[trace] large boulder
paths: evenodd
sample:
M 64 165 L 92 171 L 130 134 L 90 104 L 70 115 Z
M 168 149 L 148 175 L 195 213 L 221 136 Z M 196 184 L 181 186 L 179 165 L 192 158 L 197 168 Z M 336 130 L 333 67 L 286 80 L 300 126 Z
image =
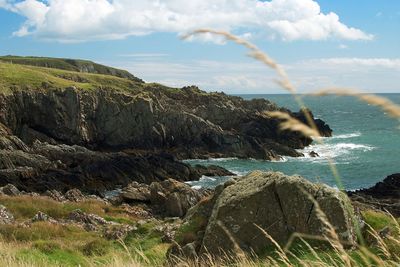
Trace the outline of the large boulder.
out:
M 289 176 L 276 172 L 261 172 L 257 171 L 239 179 L 235 182 L 231 181 L 221 188 L 217 188 L 216 196 L 201 202 L 189 211 L 177 240 L 181 248 L 190 243 L 194 244 L 199 255 L 207 252 L 216 255 L 226 252 L 233 252 L 237 244 L 245 252 L 250 252 L 260 253 L 272 245 L 271 241 L 260 229 L 262 229 L 281 245 L 285 245 L 294 233 L 299 233 L 316 236 L 323 236 L 326 232 L 326 226 L 317 209 L 312 199 L 315 199 L 342 241 L 347 244 L 354 244 L 355 240 L 353 224 L 353 211 L 349 200 L 345 194 L 337 190 L 321 184 L 314 184 L 298 176 Z M 191 235 L 184 229 L 195 229 Z M 209 218 L 206 222 L 203 218 Z
M 137 183 L 138 182 L 131 182 L 127 187 L 123 188 L 121 193 L 120 196 L 124 202 L 149 202 L 150 200 L 150 192 L 149 185 Z
M 155 205 L 159 206 L 165 213 L 165 215 L 173 217 L 181 217 L 185 215 L 188 210 L 192 207 L 197 204 L 202 197 L 202 193 L 192 188 L 188 185 L 184 183 L 179 182 L 173 179 L 169 179 L 161 182 L 155 182 L 150 185 L 150 202 Z

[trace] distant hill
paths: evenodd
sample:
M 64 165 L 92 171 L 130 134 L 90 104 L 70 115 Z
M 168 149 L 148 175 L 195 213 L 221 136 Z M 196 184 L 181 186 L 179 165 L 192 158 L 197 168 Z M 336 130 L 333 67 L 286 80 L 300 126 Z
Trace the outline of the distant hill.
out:
M 133 81 L 140 82 L 144 81 L 136 77 L 127 71 L 110 67 L 95 63 L 91 61 L 85 60 L 67 59 L 59 58 L 37 57 L 29 57 L 13 56 L 10 55 L 6 56 L 0 56 L 0 61 L 9 63 L 42 67 L 59 69 L 77 72 L 99 74 L 115 76 L 121 78 L 125 78 Z

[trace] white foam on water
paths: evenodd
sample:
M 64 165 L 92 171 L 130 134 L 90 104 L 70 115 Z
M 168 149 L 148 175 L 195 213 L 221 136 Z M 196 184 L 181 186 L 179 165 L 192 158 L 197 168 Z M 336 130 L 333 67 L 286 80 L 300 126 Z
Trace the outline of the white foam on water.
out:
M 310 161 L 314 163 L 318 163 L 325 162 L 329 159 L 341 159 L 340 164 L 348 164 L 351 157 L 355 157 L 351 154 L 354 152 L 366 152 L 371 151 L 375 149 L 375 147 L 363 144 L 346 143 L 328 144 L 316 144 L 309 146 L 304 149 L 298 151 L 304 154 L 304 157 L 295 159 L 305 161 Z M 311 157 L 309 153 L 313 151 L 319 155 L 319 157 Z
M 346 134 L 336 135 L 335 137 L 335 135 L 330 138 L 332 139 L 348 139 L 358 137 L 362 136 L 361 135 L 361 133 L 360 132 L 356 132 L 354 133 Z
M 288 157 L 281 156 L 281 158 L 276 160 L 271 160 L 271 162 L 278 163 L 283 162 L 287 162 L 288 161 Z
M 195 185 L 195 186 L 190 187 L 195 190 L 199 190 L 203 187 L 199 185 Z
M 220 162 L 236 160 L 239 158 L 231 157 L 229 158 L 216 158 L 200 159 L 191 159 L 183 160 L 183 162 L 188 163 L 197 163 L 208 162 L 206 163 L 213 162 Z

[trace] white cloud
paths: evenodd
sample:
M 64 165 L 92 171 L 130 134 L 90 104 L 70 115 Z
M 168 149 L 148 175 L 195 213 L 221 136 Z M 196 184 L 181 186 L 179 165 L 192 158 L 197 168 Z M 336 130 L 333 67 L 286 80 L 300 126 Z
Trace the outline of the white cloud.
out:
M 321 62 L 319 63 L 335 65 L 354 66 L 375 67 L 382 67 L 386 68 L 399 69 L 400 71 L 400 59 L 378 58 L 331 58 L 327 59 L 323 59 L 317 60 Z
M 344 44 L 341 44 L 337 47 L 340 49 L 348 49 L 348 46 Z
M 134 53 L 132 54 L 122 54 L 118 56 L 120 57 L 124 57 L 141 58 L 156 58 L 165 57 L 169 56 L 169 54 L 161 53 Z
M 34 0 L 14 1 L 0 0 L 0 6 L 24 16 L 27 20 L 15 34 L 19 36 L 33 34 L 39 38 L 63 41 L 82 41 L 102 39 L 115 39 L 124 38 L 128 36 L 149 34 L 155 32 L 169 32 L 181 34 L 194 29 L 206 27 L 233 31 L 239 34 L 246 34 L 249 30 L 263 33 L 271 37 L 290 41 L 299 39 L 320 40 L 331 38 L 354 40 L 370 40 L 374 37 L 358 29 L 347 26 L 340 21 L 338 15 L 334 13 L 322 14 L 319 4 L 313 0 L 273 0 L 269 1 L 253 0 L 148 0 L 52 0 L 44 1 Z
M 277 78 L 276 73 L 263 65 L 249 59 L 242 62 L 227 61 L 223 62 L 211 61 L 178 61 L 164 60 L 106 62 L 102 63 L 125 69 L 149 82 L 157 82 L 176 87 L 194 84 L 208 91 L 224 91 L 228 93 L 286 93 L 274 82 Z M 350 87 L 369 92 L 399 92 L 400 77 L 398 74 L 400 70 L 400 58 L 324 58 L 290 63 L 283 66 L 287 71 L 290 78 L 300 92 L 307 92 L 328 87 Z

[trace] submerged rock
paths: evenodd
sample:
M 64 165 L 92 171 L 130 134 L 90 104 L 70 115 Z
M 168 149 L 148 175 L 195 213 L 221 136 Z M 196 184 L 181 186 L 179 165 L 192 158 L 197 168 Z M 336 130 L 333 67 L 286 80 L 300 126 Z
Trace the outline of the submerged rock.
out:
M 281 245 L 285 245 L 293 233 L 299 233 L 318 236 L 326 235 L 326 225 L 314 203 L 311 199 L 315 199 L 331 224 L 335 229 L 342 242 L 348 244 L 355 244 L 355 238 L 353 224 L 353 211 L 349 200 L 345 194 L 327 186 L 312 183 L 298 176 L 286 176 L 281 173 L 267 172 L 254 172 L 236 181 L 237 182 L 218 187 L 215 196 L 201 202 L 189 211 L 177 241 L 181 247 L 193 242 L 198 244 L 196 252 L 200 255 L 207 252 L 216 255 L 226 252 L 230 253 L 235 252 L 235 247 L 239 246 L 243 251 L 250 253 L 260 253 L 267 247 L 272 245 L 270 239 L 263 233 L 262 229 Z M 193 229 L 190 233 L 183 229 Z

